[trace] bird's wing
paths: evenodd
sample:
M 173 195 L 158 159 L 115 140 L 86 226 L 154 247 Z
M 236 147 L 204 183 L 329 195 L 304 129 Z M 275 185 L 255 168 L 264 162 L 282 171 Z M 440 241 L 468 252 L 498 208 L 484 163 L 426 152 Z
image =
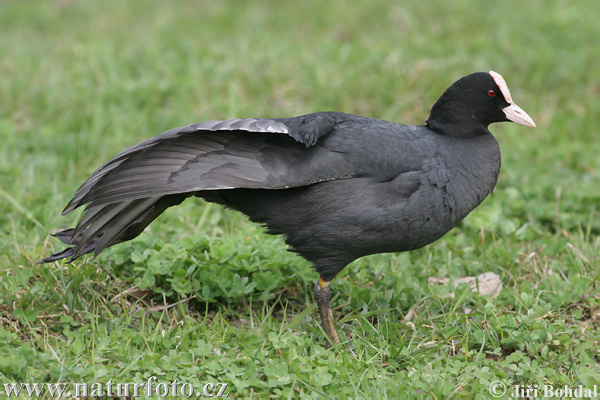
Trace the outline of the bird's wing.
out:
M 266 119 L 236 119 L 221 121 L 210 121 L 170 130 L 124 151 L 99 168 L 83 183 L 62 213 L 65 214 L 80 206 L 90 203 L 88 208 L 139 199 L 205 190 L 240 188 L 260 188 L 275 189 L 306 185 L 317 182 L 355 176 L 353 166 L 345 160 L 343 154 L 329 150 L 317 144 L 318 140 L 337 127 L 336 113 L 317 113 L 300 117 L 276 120 Z

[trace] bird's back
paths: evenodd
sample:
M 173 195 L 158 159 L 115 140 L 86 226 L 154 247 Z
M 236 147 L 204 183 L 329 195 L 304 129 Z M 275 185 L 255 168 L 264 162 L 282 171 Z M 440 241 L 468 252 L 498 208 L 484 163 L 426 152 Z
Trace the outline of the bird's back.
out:
M 252 220 L 266 225 L 270 233 L 285 235 L 287 243 L 302 256 L 315 264 L 316 269 L 327 279 L 332 278 L 347 264 L 357 258 L 374 253 L 406 251 L 422 247 L 442 237 L 480 203 L 495 186 L 500 166 L 500 153 L 497 143 L 491 134 L 465 139 L 452 138 L 437 134 L 424 126 L 409 126 L 351 116 L 325 136 L 315 145 L 314 150 L 320 151 L 320 157 L 339 156 L 357 173 L 353 177 L 344 177 L 300 187 L 274 190 L 239 189 L 197 193 L 202 197 L 219 202 L 244 213 Z

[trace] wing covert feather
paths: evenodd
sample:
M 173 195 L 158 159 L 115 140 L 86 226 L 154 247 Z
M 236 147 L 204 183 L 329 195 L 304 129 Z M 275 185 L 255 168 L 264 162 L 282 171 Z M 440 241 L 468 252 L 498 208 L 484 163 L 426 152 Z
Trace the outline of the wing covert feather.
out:
M 353 169 L 340 153 L 332 152 L 318 145 L 317 140 L 333 130 L 344 113 L 317 113 L 300 117 L 276 120 L 251 118 L 220 121 L 209 121 L 167 131 L 124 151 L 96 170 L 78 190 L 63 212 L 65 214 L 82 205 L 90 203 L 91 207 L 144 198 L 199 191 L 239 188 L 252 188 L 275 189 L 299 186 L 353 175 Z

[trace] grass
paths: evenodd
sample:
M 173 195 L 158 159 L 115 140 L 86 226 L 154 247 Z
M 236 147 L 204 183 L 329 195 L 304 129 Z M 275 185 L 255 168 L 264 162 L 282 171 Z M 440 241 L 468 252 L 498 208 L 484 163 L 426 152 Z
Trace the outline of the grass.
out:
M 0 382 L 145 382 L 152 376 L 167 384 L 175 380 L 202 388 L 209 383 L 227 383 L 229 398 L 488 398 L 490 384 L 589 387 L 599 383 L 600 337 L 600 175 L 600 110 L 597 66 L 600 62 L 599 4 L 540 0 L 485 3 L 462 0 L 391 5 L 386 2 L 190 2 L 109 2 L 3 2 L 0 23 Z M 457 228 L 433 245 L 411 253 L 373 256 L 353 262 L 333 283 L 335 315 L 340 332 L 359 356 L 353 359 L 343 347 L 327 350 L 311 294 L 316 275 L 305 261 L 285 251 L 283 239 L 268 236 L 241 215 L 190 199 L 166 213 L 136 240 L 107 250 L 97 259 L 39 265 L 31 263 L 60 245 L 47 233 L 73 225 L 80 213 L 61 218 L 60 212 L 80 183 L 98 166 L 123 149 L 170 128 L 210 119 L 293 116 L 320 110 L 337 110 L 407 123 L 422 123 L 434 101 L 454 80 L 471 72 L 494 69 L 505 75 L 515 99 L 539 124 L 535 131 L 511 124 L 491 126 L 503 150 L 503 167 L 496 191 Z M 505 287 L 495 300 L 459 286 L 452 297 L 447 286 L 428 286 L 427 278 L 473 276 L 489 271 L 499 274 Z

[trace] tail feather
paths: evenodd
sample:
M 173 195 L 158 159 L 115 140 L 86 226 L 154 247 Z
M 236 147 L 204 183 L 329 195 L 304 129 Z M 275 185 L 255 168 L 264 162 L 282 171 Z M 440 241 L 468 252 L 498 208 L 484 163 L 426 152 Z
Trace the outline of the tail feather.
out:
M 62 243 L 69 244 L 73 244 L 72 238 L 74 237 L 75 233 L 74 234 L 74 229 L 70 228 L 72 229 L 65 229 L 55 232 L 57 233 L 51 234 L 51 235 L 58 238 Z
M 145 199 L 135 200 L 131 202 L 132 204 L 123 209 L 123 210 L 106 222 L 101 228 L 104 232 L 94 251 L 94 255 L 96 256 L 104 249 L 112 244 L 113 238 L 118 238 L 132 224 L 142 215 L 147 215 L 148 212 L 161 197 L 152 197 Z M 100 219 L 95 223 L 98 224 L 103 223 L 104 219 Z M 161 213 L 165 210 L 162 208 Z
M 160 197 L 154 197 L 152 198 L 127 201 L 120 203 L 115 207 L 106 207 L 99 211 L 94 210 L 95 207 L 89 210 L 95 213 L 93 221 L 89 226 L 85 227 L 74 255 L 74 258 L 79 257 L 87 243 L 98 237 L 101 237 L 96 246 L 94 253 L 96 255 L 120 234 L 121 230 L 112 229 L 115 224 L 121 225 L 123 222 L 127 226 L 133 222 L 139 215 L 143 215 L 143 213 L 160 199 Z M 104 244 L 103 248 L 97 248 L 100 243 Z
M 75 230 L 72 228 L 70 229 L 66 229 L 59 231 L 51 235 L 58 238 L 62 242 L 69 245 L 74 245 L 74 247 L 70 247 L 62 250 L 40 260 L 35 262 L 39 264 L 43 263 L 47 263 L 70 257 L 69 263 L 73 261 L 78 257 L 74 257 L 75 251 L 78 247 L 79 242 L 79 238 L 73 239 L 73 234 Z M 99 238 L 90 242 L 85 246 L 80 248 L 80 256 L 94 251 Z
M 79 237 L 83 234 L 84 230 L 97 220 L 100 217 L 113 209 L 117 207 L 123 206 L 123 203 L 115 203 L 104 206 L 92 207 L 87 206 L 85 213 L 77 224 L 75 228 L 73 233 L 73 237 Z
M 67 258 L 71 262 L 85 254 L 93 252 L 95 257 L 107 247 L 135 238 L 156 218 L 168 208 L 181 203 L 189 195 L 171 195 L 173 196 L 154 197 L 127 201 L 119 203 L 89 208 L 78 224 L 76 228 L 62 230 L 53 234 L 62 242 L 72 246 L 42 259 L 37 263 L 45 263 Z

